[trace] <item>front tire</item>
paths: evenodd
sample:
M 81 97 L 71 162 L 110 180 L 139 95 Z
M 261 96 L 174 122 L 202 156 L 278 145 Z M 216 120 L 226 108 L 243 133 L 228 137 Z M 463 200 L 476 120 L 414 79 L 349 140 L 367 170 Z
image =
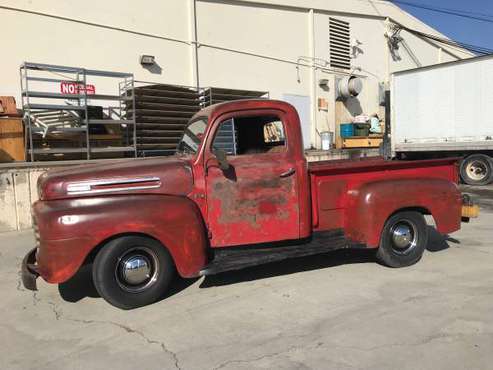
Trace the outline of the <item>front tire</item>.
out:
M 383 229 L 379 247 L 377 251 L 377 260 L 384 265 L 395 268 L 409 266 L 415 264 L 421 259 L 428 242 L 428 234 L 427 225 L 423 215 L 419 212 L 403 211 L 392 215 L 387 221 Z
M 460 174 L 463 182 L 469 185 L 486 185 L 490 183 L 493 179 L 493 159 L 486 155 L 482 154 L 473 154 L 463 159 L 460 166 Z
M 125 236 L 113 240 L 104 245 L 96 256 L 93 265 L 93 281 L 98 292 L 107 302 L 121 309 L 132 309 L 153 303 L 162 298 L 169 287 L 175 274 L 175 267 L 171 257 L 166 249 L 156 240 L 140 236 Z

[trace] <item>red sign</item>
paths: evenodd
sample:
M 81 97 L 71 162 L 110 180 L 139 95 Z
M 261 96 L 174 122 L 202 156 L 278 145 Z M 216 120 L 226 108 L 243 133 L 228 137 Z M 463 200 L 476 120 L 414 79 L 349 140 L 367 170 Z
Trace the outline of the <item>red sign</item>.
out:
M 80 83 L 68 81 L 62 81 L 60 85 L 60 90 L 62 94 L 66 94 L 77 95 L 86 93 L 88 95 L 94 95 L 95 93 L 95 86 L 91 84 L 84 85 L 83 83 Z

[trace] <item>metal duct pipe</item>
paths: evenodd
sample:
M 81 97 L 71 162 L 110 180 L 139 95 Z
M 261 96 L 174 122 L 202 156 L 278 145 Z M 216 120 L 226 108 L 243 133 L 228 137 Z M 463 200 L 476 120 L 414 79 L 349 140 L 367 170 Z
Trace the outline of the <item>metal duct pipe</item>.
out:
M 362 92 L 363 86 L 362 79 L 356 76 L 346 76 L 337 80 L 337 99 L 345 100 L 349 98 L 358 96 Z

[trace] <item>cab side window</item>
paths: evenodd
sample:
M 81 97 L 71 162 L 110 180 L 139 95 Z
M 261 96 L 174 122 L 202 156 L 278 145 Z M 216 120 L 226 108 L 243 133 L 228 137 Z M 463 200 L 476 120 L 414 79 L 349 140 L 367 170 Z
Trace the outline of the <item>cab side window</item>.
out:
M 216 134 L 213 144 L 213 151 L 219 149 L 223 150 L 229 155 L 239 155 L 281 152 L 286 151 L 286 142 L 284 126 L 279 117 L 270 115 L 268 116 L 252 116 L 232 118 L 222 122 Z

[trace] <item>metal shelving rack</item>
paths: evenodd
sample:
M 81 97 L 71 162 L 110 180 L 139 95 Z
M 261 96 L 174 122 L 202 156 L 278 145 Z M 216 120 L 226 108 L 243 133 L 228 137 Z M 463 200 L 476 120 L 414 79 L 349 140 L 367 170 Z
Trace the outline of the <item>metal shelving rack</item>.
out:
M 134 74 L 108 71 L 92 70 L 83 68 L 24 62 L 20 68 L 21 97 L 26 131 L 25 140 L 28 157 L 33 162 L 37 154 L 50 154 L 85 153 L 88 161 L 93 153 L 133 153 L 133 157 L 137 155 L 136 124 L 135 113 L 124 112 L 126 103 L 131 102 L 135 105 L 134 84 Z M 59 148 L 34 148 L 33 133 L 46 132 L 55 131 L 61 134 L 79 132 L 85 133 L 85 147 Z M 121 146 L 93 146 L 90 130 L 91 125 L 118 125 L 125 130 L 127 134 L 121 136 L 126 142 Z M 118 87 L 118 95 L 96 94 L 87 94 L 88 77 L 119 79 Z M 103 101 L 118 101 L 118 107 L 108 107 L 112 109 L 105 119 L 89 119 L 88 99 Z M 43 91 L 37 87 L 33 89 L 31 85 L 60 84 L 66 81 L 77 84 L 77 90 L 75 94 L 66 94 L 61 92 Z M 43 116 L 45 122 L 44 127 L 39 127 L 39 122 L 43 121 Z M 117 119 L 112 118 L 116 115 Z

